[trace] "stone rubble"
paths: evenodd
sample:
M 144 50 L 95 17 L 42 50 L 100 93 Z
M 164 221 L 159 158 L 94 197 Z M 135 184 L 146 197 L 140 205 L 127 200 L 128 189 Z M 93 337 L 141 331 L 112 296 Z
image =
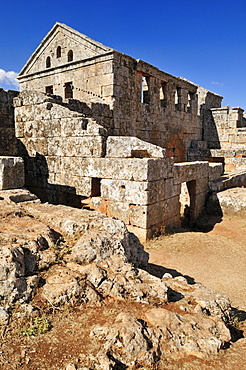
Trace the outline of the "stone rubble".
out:
M 148 265 L 148 255 L 134 235 L 128 232 L 122 221 L 111 219 L 100 213 L 63 206 L 56 206 L 48 204 L 41 204 L 35 196 L 23 189 L 18 194 L 17 190 L 1 191 L 1 232 L 0 307 L 0 325 L 6 326 L 14 306 L 19 302 L 24 312 L 19 314 L 37 315 L 36 309 L 32 305 L 32 299 L 36 294 L 40 276 L 45 280 L 39 292 L 48 305 L 59 308 L 65 305 L 87 304 L 94 307 L 107 299 L 125 300 L 143 304 L 149 308 L 141 319 L 130 312 L 120 312 L 112 325 L 94 326 L 91 330 L 90 339 L 101 343 L 101 349 L 96 356 L 91 355 L 81 363 L 68 364 L 66 368 L 105 370 L 116 369 L 121 367 L 131 369 L 138 368 L 146 369 L 165 358 L 174 358 L 191 355 L 204 358 L 216 355 L 231 339 L 227 324 L 230 318 L 230 303 L 227 297 L 218 294 L 198 284 L 188 284 L 185 278 L 181 276 L 173 278 L 170 274 L 165 274 L 161 279 L 150 274 L 145 270 Z M 59 243 L 62 237 L 70 241 L 69 250 L 64 250 L 64 245 Z

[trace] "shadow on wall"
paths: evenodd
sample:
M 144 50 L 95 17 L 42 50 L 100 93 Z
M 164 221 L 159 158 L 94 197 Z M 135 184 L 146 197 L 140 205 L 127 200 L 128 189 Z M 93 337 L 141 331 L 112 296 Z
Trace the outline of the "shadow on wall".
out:
M 84 125 L 83 129 L 86 130 L 87 126 L 87 119 L 92 118 L 97 124 L 102 126 L 108 131 L 108 135 L 113 135 L 114 126 L 113 125 L 113 113 L 108 104 L 104 103 L 90 102 L 90 106 L 85 102 L 80 101 L 75 99 L 68 99 L 68 102 L 64 102 L 61 96 L 57 96 L 48 94 L 42 94 L 48 97 L 50 101 L 54 100 L 55 103 L 63 107 L 68 109 L 69 111 L 76 112 L 83 115 L 85 119 L 83 123 Z
M 212 230 L 216 224 L 221 222 L 223 217 L 223 214 L 218 197 L 216 192 L 211 192 L 208 196 L 207 200 L 205 204 L 204 210 L 200 217 L 197 219 L 192 229 L 192 231 L 203 232 L 208 232 Z
M 47 162 L 45 156 L 41 155 L 37 152 L 35 157 L 30 157 L 25 147 L 19 139 L 17 143 L 19 155 L 21 155 L 24 160 L 25 166 L 25 186 L 29 191 L 38 196 L 42 203 L 47 202 L 53 204 L 61 204 L 70 206 L 78 208 L 82 208 L 81 201 L 82 197 L 76 194 L 76 190 L 75 187 L 65 186 L 59 185 L 49 184 L 48 179 L 49 175 Z
M 211 106 L 210 99 L 207 95 L 205 101 L 205 103 L 200 106 L 200 116 L 202 119 L 202 139 L 203 141 L 207 141 L 208 147 L 208 149 L 219 149 L 221 148 L 217 127 L 213 117 L 211 109 L 210 111 Z
M 13 98 L 17 97 L 19 93 L 18 91 L 10 90 L 6 91 L 0 88 L 0 156 L 11 156 L 16 155 L 16 147 L 15 130 L 14 115 Z

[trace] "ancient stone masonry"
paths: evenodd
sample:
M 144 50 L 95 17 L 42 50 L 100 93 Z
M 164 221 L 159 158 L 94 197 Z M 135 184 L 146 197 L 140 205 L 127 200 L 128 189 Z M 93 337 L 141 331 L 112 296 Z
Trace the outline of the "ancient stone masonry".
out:
M 15 155 L 16 153 L 15 127 L 14 122 L 14 115 L 13 98 L 17 96 L 19 92 L 10 90 L 6 91 L 0 88 L 0 156 L 11 155 Z
M 103 112 L 110 113 L 106 105 L 90 104 L 81 104 L 81 113 L 75 112 L 73 104 L 63 103 L 57 98 L 34 92 L 22 92 L 15 100 L 16 126 L 16 134 L 19 140 L 19 151 L 25 160 L 26 174 L 26 185 L 44 200 L 59 203 L 59 199 L 55 199 L 57 186 L 61 190 L 82 196 L 82 205 L 102 212 L 110 216 L 116 217 L 124 221 L 128 228 L 143 240 L 150 238 L 155 235 L 166 232 L 170 228 L 180 226 L 180 206 L 179 197 L 181 190 L 181 183 L 187 182 L 191 197 L 191 219 L 195 219 L 201 212 L 206 198 L 209 182 L 221 175 L 221 165 L 204 162 L 190 162 L 174 164 L 174 159 L 166 156 L 165 149 L 134 137 L 108 136 L 107 131 L 104 127 L 96 123 L 96 114 L 100 115 L 100 123 L 103 118 Z
M 66 99 L 71 98 L 88 103 L 108 104 L 112 114 L 107 121 L 108 134 L 119 136 L 133 136 L 156 145 L 166 148 L 166 156 L 174 158 L 175 162 L 187 160 L 187 150 L 193 141 L 202 141 L 202 121 L 200 117 L 201 107 L 206 106 L 207 109 L 221 106 L 222 97 L 205 89 L 198 90 L 198 86 L 185 79 L 172 76 L 141 60 L 137 60 L 94 41 L 63 24 L 57 23 L 47 35 L 21 71 L 19 77 L 21 91 L 30 90 L 58 95 Z M 67 54 L 70 48 L 73 52 L 73 60 L 69 62 Z M 50 62 L 47 67 L 47 57 Z
M 19 75 L 21 93 L 14 99 L 15 111 L 15 123 L 18 153 L 25 161 L 25 185 L 43 201 L 76 205 L 97 210 L 120 219 L 143 240 L 165 232 L 170 228 L 180 226 L 180 194 L 186 183 L 190 220 L 192 224 L 202 211 L 211 183 L 221 175 L 224 162 L 227 168 L 244 166 L 244 142 L 245 119 L 241 108 L 221 108 L 222 97 L 203 88 L 181 77 L 172 76 L 145 62 L 118 52 L 97 42 L 61 23 L 56 23 L 27 62 Z M 6 141 L 4 150 L 16 155 L 15 146 L 9 149 Z
M 215 126 L 219 142 L 219 146 L 214 144 L 213 138 L 208 134 L 205 138 L 210 146 L 211 152 L 212 157 L 219 158 L 224 158 L 225 167 L 225 171 L 228 172 L 235 170 L 246 170 L 246 119 L 242 108 L 237 107 L 230 109 L 230 106 L 219 108 L 215 108 L 211 109 L 211 114 L 212 120 Z

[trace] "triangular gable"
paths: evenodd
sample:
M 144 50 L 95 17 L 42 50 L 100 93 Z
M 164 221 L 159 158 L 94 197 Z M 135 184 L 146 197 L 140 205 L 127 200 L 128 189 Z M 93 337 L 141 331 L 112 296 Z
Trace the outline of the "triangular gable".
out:
M 22 69 L 19 74 L 20 77 L 28 73 L 32 68 L 40 56 L 42 54 L 49 44 L 56 36 L 59 32 L 63 32 L 67 36 L 72 39 L 82 46 L 86 44 L 86 49 L 88 50 L 90 49 L 92 56 L 100 55 L 114 50 L 106 46 L 101 43 L 96 41 L 81 33 L 62 23 L 57 22 L 44 38 L 40 44 L 28 60 Z

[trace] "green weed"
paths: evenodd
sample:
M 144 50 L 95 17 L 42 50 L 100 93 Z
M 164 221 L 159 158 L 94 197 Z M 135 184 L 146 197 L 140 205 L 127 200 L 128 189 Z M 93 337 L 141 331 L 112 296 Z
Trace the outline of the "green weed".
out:
M 51 329 L 51 326 L 49 321 L 46 317 L 42 317 L 40 318 L 36 318 L 33 325 L 26 329 L 23 329 L 19 330 L 19 334 L 23 335 L 24 336 L 34 336 L 38 334 L 43 334 L 47 332 Z

